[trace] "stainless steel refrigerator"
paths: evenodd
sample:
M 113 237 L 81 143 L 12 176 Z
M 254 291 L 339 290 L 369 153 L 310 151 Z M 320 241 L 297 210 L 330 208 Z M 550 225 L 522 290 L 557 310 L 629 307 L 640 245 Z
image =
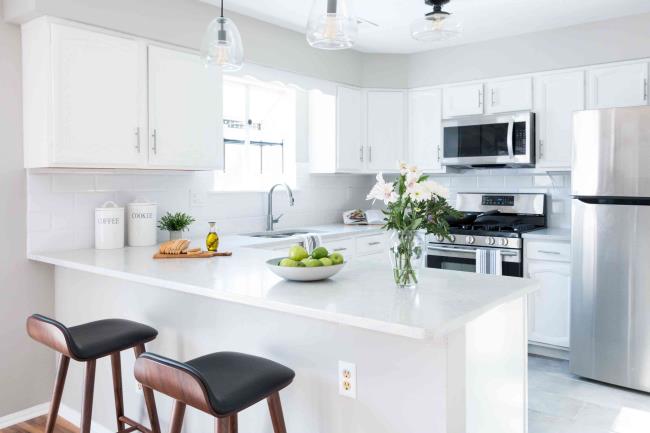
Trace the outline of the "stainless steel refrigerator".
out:
M 572 269 L 570 370 L 577 375 L 617 385 L 650 392 L 650 106 L 582 111 L 574 114 L 573 125 L 572 202 Z

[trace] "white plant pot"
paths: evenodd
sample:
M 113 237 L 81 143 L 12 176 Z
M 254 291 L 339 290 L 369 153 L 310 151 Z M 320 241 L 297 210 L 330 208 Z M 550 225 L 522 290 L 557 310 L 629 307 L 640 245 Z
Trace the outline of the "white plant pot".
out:
M 182 231 L 169 231 L 169 234 L 170 240 L 177 240 L 182 239 Z

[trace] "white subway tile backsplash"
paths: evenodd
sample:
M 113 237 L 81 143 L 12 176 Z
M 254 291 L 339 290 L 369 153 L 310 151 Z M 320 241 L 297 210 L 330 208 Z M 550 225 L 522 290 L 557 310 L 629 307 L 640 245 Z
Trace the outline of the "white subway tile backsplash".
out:
M 95 176 L 84 174 L 58 174 L 53 176 L 52 181 L 52 191 L 56 193 L 59 192 L 84 192 L 95 191 Z
M 500 190 L 504 189 L 505 183 L 503 176 L 494 176 L 490 175 L 488 176 L 479 176 L 477 179 L 477 186 L 482 189 L 488 189 L 492 188 Z
M 505 188 L 525 188 L 533 186 L 533 176 L 523 175 L 518 175 L 514 176 L 504 176 L 505 184 Z
M 472 189 L 477 188 L 477 176 L 453 176 L 451 180 L 450 186 L 455 189 Z

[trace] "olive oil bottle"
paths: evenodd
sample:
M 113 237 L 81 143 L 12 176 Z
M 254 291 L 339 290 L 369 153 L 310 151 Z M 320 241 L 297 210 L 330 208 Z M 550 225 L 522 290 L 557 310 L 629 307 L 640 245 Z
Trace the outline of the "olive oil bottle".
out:
M 215 230 L 215 222 L 209 222 L 210 227 L 209 232 L 206 237 L 206 244 L 207 250 L 212 252 L 217 251 L 219 244 L 219 237 Z

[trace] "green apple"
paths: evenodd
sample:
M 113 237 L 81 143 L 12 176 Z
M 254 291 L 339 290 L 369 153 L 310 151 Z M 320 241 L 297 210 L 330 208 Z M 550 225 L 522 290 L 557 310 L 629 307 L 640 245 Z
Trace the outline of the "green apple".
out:
M 323 266 L 332 266 L 333 264 L 332 260 L 326 257 L 319 259 Z
M 308 259 L 305 263 L 306 267 L 318 267 L 322 266 L 322 264 L 320 260 L 314 259 Z
M 312 251 L 312 257 L 315 259 L 320 259 L 328 256 L 329 254 L 328 250 L 326 248 L 321 246 L 317 248 Z
M 306 264 L 302 261 L 298 262 L 297 263 L 297 267 L 302 267 L 300 268 L 306 267 Z
M 329 254 L 329 258 L 334 265 L 338 265 L 343 263 L 344 262 L 344 258 L 343 255 L 337 252 L 335 252 L 330 255 Z
M 308 253 L 305 249 L 305 248 L 299 245 L 294 245 L 290 247 L 288 259 L 289 258 L 295 261 L 300 261 L 308 257 Z
M 296 267 L 298 266 L 298 262 L 289 258 L 285 258 L 280 261 L 279 266 L 286 267 Z

